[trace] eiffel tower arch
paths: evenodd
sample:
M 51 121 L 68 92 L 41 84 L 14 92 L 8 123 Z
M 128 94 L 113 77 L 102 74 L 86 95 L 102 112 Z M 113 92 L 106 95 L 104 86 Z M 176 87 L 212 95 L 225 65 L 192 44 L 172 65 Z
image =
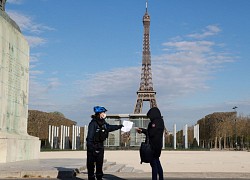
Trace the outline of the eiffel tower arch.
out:
M 151 67 L 151 62 L 150 43 L 150 17 L 147 10 L 147 1 L 146 3 L 146 11 L 143 17 L 144 34 L 143 39 L 143 44 L 142 61 L 141 80 L 139 89 L 137 92 L 137 97 L 136 104 L 134 110 L 134 114 L 141 114 L 142 112 L 143 102 L 148 100 L 150 104 L 150 108 L 155 107 L 157 107 L 156 98 L 156 93 L 153 88 L 152 76 Z

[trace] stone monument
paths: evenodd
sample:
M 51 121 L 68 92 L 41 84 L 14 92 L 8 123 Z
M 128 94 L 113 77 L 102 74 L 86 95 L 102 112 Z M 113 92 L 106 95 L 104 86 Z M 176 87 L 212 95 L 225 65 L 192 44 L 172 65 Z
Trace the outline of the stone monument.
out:
M 28 98 L 29 76 L 29 46 L 16 23 L 9 17 L 5 11 L 5 6 L 6 0 L 1 0 L 0 3 L 0 163 L 12 162 L 24 160 L 37 159 L 39 155 L 40 147 L 40 142 L 39 138 L 28 135 L 27 130 L 28 108 Z

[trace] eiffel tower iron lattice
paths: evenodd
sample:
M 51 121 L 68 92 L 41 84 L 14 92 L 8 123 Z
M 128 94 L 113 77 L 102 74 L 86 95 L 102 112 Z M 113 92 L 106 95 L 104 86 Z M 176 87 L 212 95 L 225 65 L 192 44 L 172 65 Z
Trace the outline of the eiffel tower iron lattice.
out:
M 151 62 L 150 43 L 150 30 L 150 17 L 147 11 L 147 1 L 146 3 L 146 11 L 143 17 L 144 34 L 143 41 L 143 46 L 142 63 L 141 80 L 139 89 L 137 92 L 137 99 L 134 111 L 134 114 L 140 114 L 142 113 L 143 101 L 149 101 L 150 105 L 150 108 L 155 107 L 157 107 L 156 99 L 155 94 L 156 96 L 156 93 L 153 88 L 152 76 L 151 67 Z

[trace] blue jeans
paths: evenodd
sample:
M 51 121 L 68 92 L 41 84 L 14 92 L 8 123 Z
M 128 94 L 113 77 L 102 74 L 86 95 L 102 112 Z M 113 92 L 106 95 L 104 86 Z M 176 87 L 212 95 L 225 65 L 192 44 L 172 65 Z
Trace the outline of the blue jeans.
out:
M 157 180 L 157 176 L 159 175 L 159 180 L 163 180 L 163 171 L 159 158 L 153 158 L 151 162 L 150 163 L 152 170 L 152 180 Z

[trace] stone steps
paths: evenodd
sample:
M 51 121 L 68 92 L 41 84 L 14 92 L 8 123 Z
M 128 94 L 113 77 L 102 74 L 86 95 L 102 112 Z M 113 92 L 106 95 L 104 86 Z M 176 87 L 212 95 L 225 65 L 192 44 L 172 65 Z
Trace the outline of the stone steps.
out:
M 144 171 L 136 169 L 133 167 L 127 166 L 124 164 L 116 164 L 115 162 L 111 163 L 113 162 L 106 162 L 106 163 L 104 163 L 104 167 L 108 167 L 106 168 L 104 168 L 104 173 L 110 173 L 125 172 L 130 172 L 141 173 Z M 107 163 L 108 163 L 108 165 L 105 164 Z
M 133 172 L 134 170 L 134 168 L 132 167 L 128 167 L 124 166 L 126 167 L 122 168 L 120 172 Z
M 103 167 L 103 171 L 107 171 L 106 170 L 111 168 L 111 167 L 116 165 L 116 162 L 104 162 Z
M 120 172 L 124 167 L 125 169 L 125 165 L 123 164 L 115 164 L 111 166 L 105 170 L 104 169 L 104 173 L 109 173 Z
M 144 171 L 136 169 L 133 167 L 127 166 L 124 164 L 118 164 L 115 162 L 109 162 L 105 160 L 104 159 L 103 169 L 104 173 L 116 173 L 123 172 L 121 173 L 128 172 L 141 173 Z M 78 169 L 80 172 L 87 173 L 87 169 L 85 165 L 84 167 L 82 167 Z

